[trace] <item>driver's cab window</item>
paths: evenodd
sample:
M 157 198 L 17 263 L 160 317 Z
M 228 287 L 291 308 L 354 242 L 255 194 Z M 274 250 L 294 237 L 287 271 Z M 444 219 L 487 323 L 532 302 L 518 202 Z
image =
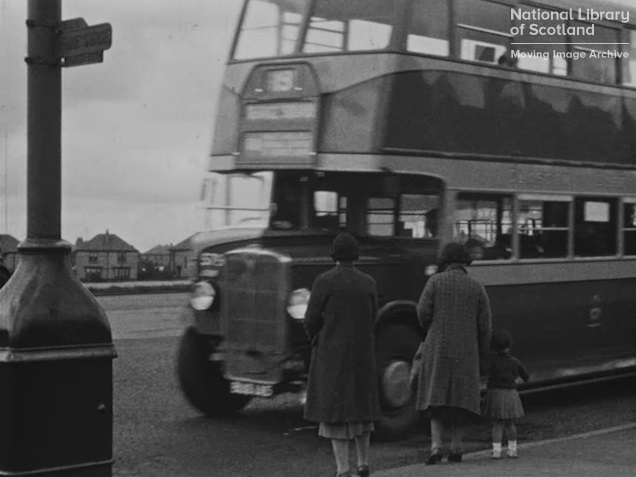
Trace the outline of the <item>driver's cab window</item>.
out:
M 393 236 L 395 228 L 395 208 L 396 202 L 395 198 L 379 197 L 371 197 L 367 199 L 367 234 L 375 236 Z
M 278 187 L 275 191 L 274 199 L 271 205 L 272 218 L 271 223 L 272 228 L 280 230 L 296 230 L 300 228 L 301 224 L 301 186 L 298 180 L 291 180 L 287 182 L 285 187 Z
M 370 235 L 384 237 L 393 237 L 423 239 L 433 239 L 438 237 L 438 212 L 440 205 L 440 184 L 431 178 L 414 176 L 386 176 L 372 186 L 366 199 L 366 232 Z
M 270 225 L 273 230 L 282 230 L 286 231 L 307 230 L 337 231 L 347 227 L 347 197 L 343 195 L 344 185 L 341 175 L 320 173 L 316 174 L 291 172 L 281 172 L 276 174 L 271 211 L 271 220 Z
M 346 197 L 340 196 L 337 191 L 323 190 L 315 190 L 313 196 L 313 213 L 311 223 L 312 228 L 329 230 L 341 228 L 344 229 L 346 226 Z
M 438 235 L 438 221 L 439 199 L 439 195 L 402 194 L 400 198 L 399 216 L 397 230 L 397 236 L 401 237 L 420 238 L 436 238 Z
M 438 219 L 437 211 L 440 203 L 441 183 L 436 179 L 422 176 L 369 174 L 363 173 L 279 171 L 275 173 L 270 209 L 270 226 L 272 230 L 290 231 L 309 230 L 334 232 L 345 229 L 355 234 L 382 237 L 401 237 L 419 239 L 432 239 L 437 237 Z

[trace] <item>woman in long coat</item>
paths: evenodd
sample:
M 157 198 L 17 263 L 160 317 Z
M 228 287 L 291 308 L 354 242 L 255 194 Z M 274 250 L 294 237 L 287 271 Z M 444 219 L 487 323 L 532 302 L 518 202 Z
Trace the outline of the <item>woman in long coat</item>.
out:
M 420 324 L 426 333 L 422 354 L 423 365 L 418 384 L 416 409 L 431 412 L 431 453 L 426 464 L 440 463 L 442 457 L 443 433 L 446 424 L 451 424 L 451 450 L 448 460 L 452 462 L 461 462 L 461 447 L 464 427 L 467 420 L 480 414 L 480 361 L 487 355 L 492 331 L 491 312 L 488 296 L 483 286 L 468 275 L 466 267 L 471 261 L 464 247 L 458 243 L 449 243 L 442 252 L 442 263 L 447 268 L 429 279 L 422 293 L 417 306 L 417 313 Z
M 349 461 L 349 442 L 355 439 L 358 459 L 358 476 L 368 476 L 368 453 L 370 432 L 375 428 L 373 424 L 379 413 L 379 404 L 375 363 L 374 322 L 377 309 L 377 293 L 374 279 L 358 270 L 352 263 L 359 255 L 359 244 L 350 234 L 342 233 L 333 240 L 332 257 L 337 263 L 335 267 L 317 277 L 313 285 L 304 322 L 305 329 L 312 344 L 312 350 L 304 418 L 320 423 L 318 435 L 331 439 L 339 476 L 350 476 Z

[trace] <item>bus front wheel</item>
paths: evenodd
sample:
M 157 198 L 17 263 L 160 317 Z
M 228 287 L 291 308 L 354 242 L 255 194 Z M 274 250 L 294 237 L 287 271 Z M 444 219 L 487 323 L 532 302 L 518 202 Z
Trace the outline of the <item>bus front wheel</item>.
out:
M 381 410 L 380 417 L 377 422 L 375 437 L 384 440 L 395 440 L 403 437 L 418 423 L 418 413 L 415 408 L 415 394 L 410 385 L 410 372 L 412 360 L 419 345 L 421 339 L 419 334 L 411 325 L 399 324 L 388 324 L 378 331 L 376 338 L 376 364 L 377 368 Z
M 189 327 L 185 332 L 179 344 L 177 360 L 177 372 L 181 390 L 190 404 L 205 415 L 212 416 L 226 416 L 236 413 L 247 405 L 251 398 L 248 396 L 238 395 L 230 393 L 230 384 L 223 376 L 222 371 L 218 363 L 209 361 L 209 345 L 207 339 Z

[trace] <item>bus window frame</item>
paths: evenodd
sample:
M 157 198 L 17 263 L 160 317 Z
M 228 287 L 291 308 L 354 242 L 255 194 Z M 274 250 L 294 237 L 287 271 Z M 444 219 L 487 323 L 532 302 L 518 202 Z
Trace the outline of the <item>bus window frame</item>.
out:
M 454 24 L 454 13 L 453 2 L 446 1 L 446 29 L 448 45 L 448 55 L 436 55 L 431 53 L 427 53 L 414 51 L 408 49 L 408 38 L 410 34 L 410 29 L 411 23 L 410 18 L 413 16 L 416 9 L 416 2 L 421 2 L 424 0 L 409 0 L 408 5 L 401 21 L 401 27 L 396 38 L 396 42 L 393 46 L 394 49 L 399 50 L 405 54 L 411 54 L 421 56 L 427 56 L 449 60 L 455 59 L 454 55 L 456 40 Z
M 457 190 L 452 211 L 447 215 L 449 224 L 453 225 L 457 208 L 457 195 L 466 193 L 493 194 L 512 194 L 513 200 L 511 212 L 515 226 L 512 231 L 512 254 L 510 258 L 505 260 L 494 259 L 480 260 L 473 261 L 471 266 L 502 265 L 520 263 L 541 263 L 599 261 L 632 260 L 636 259 L 636 253 L 632 255 L 625 255 L 624 233 L 636 233 L 636 228 L 625 228 L 623 220 L 623 205 L 628 204 L 636 204 L 636 196 L 618 196 L 603 194 L 563 194 L 512 192 L 503 190 L 499 191 L 475 191 L 467 189 Z M 568 254 L 562 257 L 521 258 L 520 251 L 518 222 L 519 218 L 519 203 L 523 200 L 544 200 L 568 202 Z M 575 255 L 574 251 L 575 221 L 575 200 L 590 200 L 595 199 L 613 204 L 616 208 L 616 217 L 614 230 L 616 234 L 615 245 L 615 252 L 607 255 Z
M 618 236 L 619 258 L 632 259 L 636 258 L 636 252 L 632 255 L 627 255 L 625 252 L 625 234 L 629 232 L 636 235 L 636 227 L 626 227 L 624 221 L 624 206 L 628 204 L 633 204 L 636 208 L 636 196 L 620 197 L 618 206 L 619 210 L 617 221 L 618 223 Z
M 440 228 L 440 212 L 443 206 L 443 194 L 439 193 L 435 194 L 424 191 L 417 191 L 401 190 L 397 199 L 397 203 L 395 221 L 395 238 L 401 240 L 439 240 L 441 231 Z M 431 235 L 430 237 L 425 237 L 407 236 L 399 235 L 400 219 L 403 215 L 410 215 L 414 216 L 418 215 L 412 212 L 408 212 L 403 209 L 404 200 L 404 196 L 419 197 L 423 198 L 428 197 L 436 197 L 436 206 L 421 214 L 428 219 L 427 214 L 431 213 L 431 211 L 436 210 L 435 224 L 434 226 L 436 229 L 435 233 L 431 232 L 430 224 L 426 223 L 424 224 L 425 234 L 427 229 Z
M 621 85 L 622 81 L 621 58 L 614 58 L 612 63 L 613 67 L 613 81 L 594 81 L 584 77 L 575 76 L 574 66 L 577 64 L 574 59 L 568 58 L 568 72 L 567 77 L 572 79 L 584 81 L 597 84 L 612 85 Z M 618 24 L 614 24 L 604 21 L 599 21 L 569 20 L 567 24 L 571 26 L 584 25 L 594 25 L 612 31 L 615 35 L 615 40 L 620 43 L 622 36 L 622 29 Z M 568 51 L 573 52 L 585 52 L 586 54 L 603 52 L 603 50 L 596 45 L 568 45 Z M 604 58 L 597 58 L 598 61 Z
M 573 241 L 571 250 L 574 261 L 616 259 L 621 258 L 621 251 L 619 247 L 619 236 L 622 232 L 620 225 L 620 211 L 621 198 L 618 196 L 603 194 L 583 194 L 579 193 L 574 195 L 573 208 L 574 206 L 574 221 L 571 230 L 573 237 Z M 609 206 L 608 215 L 608 222 L 611 223 L 614 218 L 614 231 L 615 235 L 614 246 L 614 252 L 609 254 L 597 255 L 576 255 L 576 229 L 577 225 L 576 216 L 576 208 L 579 202 L 606 202 Z M 614 209 L 615 218 L 612 217 L 612 206 Z M 589 221 L 583 221 L 583 223 L 589 223 Z
M 441 56 L 411 51 L 407 51 L 407 26 L 409 15 L 416 0 L 404 0 L 403 16 L 397 15 L 389 43 L 386 48 L 378 50 L 363 50 L 335 52 L 303 53 L 303 47 L 317 0 L 310 0 L 306 15 L 299 25 L 298 36 L 293 50 L 290 54 L 280 57 L 263 57 L 247 59 L 234 59 L 242 25 L 245 17 L 249 0 L 244 0 L 237 22 L 227 60 L 227 64 L 234 63 L 261 61 L 270 59 L 296 59 L 300 57 L 351 55 L 381 53 L 395 53 L 425 57 L 430 57 L 501 69 L 511 69 L 510 65 L 461 59 L 460 36 L 461 25 L 456 22 L 457 14 L 454 0 L 448 2 L 448 30 L 449 56 Z M 567 58 L 567 74 L 563 76 L 554 73 L 529 70 L 518 70 L 521 73 L 593 84 L 631 89 L 636 89 L 636 80 L 630 84 L 624 83 L 624 74 L 631 60 L 636 62 L 636 58 L 615 58 L 615 82 L 599 82 L 584 78 L 577 78 L 572 75 L 572 58 Z M 548 0 L 479 0 L 483 2 L 497 4 L 513 8 L 524 7 L 564 11 L 571 5 L 564 5 Z M 636 23 L 630 15 L 630 22 L 626 24 L 604 20 L 586 21 L 583 22 L 617 30 L 620 42 L 629 41 L 632 35 L 636 37 Z M 484 29 L 485 32 L 499 35 L 508 38 L 508 52 L 514 37 L 505 33 Z M 622 52 L 630 52 L 627 45 L 618 45 Z M 573 52 L 575 48 L 571 45 L 567 45 L 567 52 Z M 628 11 L 636 18 L 636 10 L 629 9 Z
M 456 0 L 450 0 L 449 7 L 452 11 L 450 16 L 451 20 L 450 29 L 450 35 L 453 39 L 450 46 L 450 57 L 456 60 L 473 64 L 494 66 L 496 67 L 505 68 L 504 65 L 499 64 L 499 58 L 495 58 L 494 62 L 481 61 L 476 59 L 468 59 L 462 57 L 462 31 L 466 31 L 477 32 L 495 36 L 505 39 L 506 45 L 500 45 L 505 47 L 504 56 L 511 48 L 511 43 L 515 37 L 510 32 L 510 28 L 505 32 L 477 26 L 459 23 L 458 18 Z M 512 9 L 515 5 L 503 0 L 477 0 L 482 3 L 494 4 L 506 7 Z M 509 26 L 512 26 L 512 21 L 509 16 Z M 471 40 L 473 41 L 480 42 L 479 40 Z
M 618 78 L 618 84 L 625 88 L 632 89 L 636 89 L 636 66 L 634 69 L 634 76 L 631 80 L 631 83 L 624 83 L 624 77 L 625 71 L 630 69 L 630 64 L 633 63 L 636 65 L 636 54 L 633 58 L 631 57 L 623 58 L 617 62 Z M 621 37 L 621 41 L 628 44 L 622 46 L 621 52 L 626 53 L 636 52 L 636 25 L 629 25 L 622 28 L 620 33 Z M 634 44 L 630 44 L 630 40 L 634 42 Z
M 238 43 L 239 37 L 242 31 L 241 26 L 243 24 L 247 10 L 249 0 L 244 0 L 241 9 L 238 19 L 235 26 L 234 34 L 227 60 L 228 64 L 234 61 L 246 61 L 244 60 L 234 60 L 234 57 Z
M 403 3 L 402 14 L 395 15 L 395 23 L 391 25 L 391 31 L 389 40 L 386 47 L 379 49 L 347 50 L 347 37 L 343 37 L 343 50 L 330 52 L 304 52 L 305 43 L 317 5 L 320 0 L 309 0 L 310 4 L 307 15 L 301 25 L 297 44 L 295 50 L 294 55 L 299 55 L 303 57 L 349 55 L 358 54 L 385 53 L 389 52 L 398 53 L 404 52 L 405 34 L 405 25 L 414 0 L 399 0 Z M 344 33 L 347 33 L 346 28 Z
M 574 202 L 575 196 L 571 194 L 528 193 L 518 192 L 514 194 L 515 205 L 513 208 L 513 221 L 515 225 L 513 229 L 513 256 L 516 260 L 524 262 L 550 262 L 567 261 L 573 259 L 573 244 Z M 566 230 L 567 234 L 566 255 L 562 257 L 551 257 L 529 258 L 521 257 L 519 225 L 519 207 L 520 201 L 530 201 L 553 202 L 568 202 L 567 221 L 567 227 L 547 227 L 546 230 L 561 231 Z
M 399 216 L 399 196 L 394 196 L 382 194 L 370 194 L 365 196 L 364 204 L 365 235 L 369 237 L 384 238 L 397 238 L 397 223 Z M 388 200 L 392 201 L 391 207 L 371 208 L 371 200 Z M 390 226 L 391 232 L 388 234 L 371 233 L 371 227 L 376 225 L 383 226 Z M 370 215 L 383 216 L 390 216 L 392 220 L 390 223 L 378 222 L 370 222 Z
M 636 88 L 636 85 L 628 85 L 623 83 L 624 64 L 631 59 L 616 58 L 614 64 L 615 82 L 599 82 L 584 78 L 576 77 L 572 73 L 573 58 L 566 58 L 567 64 L 567 74 L 563 76 L 531 70 L 520 70 L 526 73 L 540 75 L 565 79 L 571 81 L 608 86 L 616 86 L 626 88 Z M 618 34 L 618 42 L 625 42 L 625 32 L 636 31 L 636 10 L 628 10 L 630 13 L 630 22 L 626 24 L 617 21 L 599 20 L 590 21 L 586 20 L 575 20 L 581 23 L 589 24 L 611 29 L 616 30 Z M 557 4 L 556 0 L 552 1 L 540 0 L 522 0 L 511 6 L 516 7 L 541 8 L 545 10 L 565 11 L 574 5 L 567 5 Z M 592 49 L 584 48 L 577 48 L 576 45 L 566 45 L 566 52 L 571 53 L 578 49 L 589 51 Z M 628 51 L 624 45 L 615 45 L 623 52 Z M 574 22 L 567 20 L 567 26 L 573 25 Z M 505 4 L 507 0 L 498 0 Z M 617 10 L 621 8 L 620 5 L 616 5 Z M 489 1 L 498 1 L 496 0 L 486 0 Z
M 619 196 L 603 194 L 593 194 L 569 193 L 559 194 L 501 190 L 488 190 L 456 189 L 448 192 L 453 194 L 451 209 L 445 214 L 446 220 L 444 227 L 454 227 L 458 202 L 460 194 L 477 194 L 484 197 L 491 196 L 506 196 L 512 198 L 511 217 L 515 225 L 512 229 L 512 252 L 509 259 L 484 259 L 472 261 L 471 266 L 512 265 L 522 263 L 567 263 L 591 261 L 635 260 L 636 254 L 627 256 L 624 252 L 624 232 L 630 232 L 636 234 L 636 228 L 625 228 L 623 221 L 623 205 L 628 204 L 636 204 L 636 196 Z M 562 257 L 521 258 L 520 251 L 518 222 L 519 218 L 519 205 L 522 200 L 544 200 L 568 203 L 568 234 L 567 255 Z M 599 200 L 614 204 L 616 208 L 616 217 L 614 230 L 616 234 L 615 247 L 615 252 L 607 255 L 591 255 L 587 256 L 575 255 L 574 251 L 575 221 L 575 200 L 591 200 L 596 198 Z M 440 236 L 440 240 L 447 241 Z M 449 240 L 457 240 L 455 237 Z
M 490 259 L 485 259 L 481 258 L 472 262 L 472 264 L 492 264 L 512 263 L 518 261 L 515 254 L 514 243 L 515 238 L 514 236 L 516 227 L 514 227 L 516 218 L 515 214 L 516 206 L 516 194 L 514 191 L 498 190 L 488 190 L 463 189 L 456 190 L 452 202 L 452 208 L 446 216 L 447 222 L 444 227 L 451 227 L 450 237 L 452 241 L 459 241 L 455 231 L 456 231 L 458 203 L 467 199 L 463 196 L 469 195 L 477 198 L 478 201 L 491 201 L 496 202 L 498 206 L 504 204 L 499 204 L 499 200 L 509 200 L 509 210 L 511 233 L 511 251 L 510 256 L 506 257 Z M 502 227 L 506 224 L 501 220 L 500 226 Z M 496 239 L 491 246 L 494 247 L 497 243 Z M 497 218 L 499 219 L 499 210 L 497 207 Z M 473 239 L 469 235 L 467 241 Z M 503 212 L 501 218 L 502 220 L 504 216 Z M 485 242 L 486 245 L 491 242 Z

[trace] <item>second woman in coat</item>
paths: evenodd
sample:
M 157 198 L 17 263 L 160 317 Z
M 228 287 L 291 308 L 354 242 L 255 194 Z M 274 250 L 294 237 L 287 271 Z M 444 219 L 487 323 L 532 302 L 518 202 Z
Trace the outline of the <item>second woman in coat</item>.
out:
M 377 309 L 377 293 L 374 279 L 356 269 L 352 262 L 358 258 L 359 248 L 357 241 L 348 233 L 340 233 L 333 242 L 332 257 L 337 263 L 335 267 L 317 277 L 313 285 L 304 323 L 312 348 L 305 411 L 305 418 L 320 423 L 318 435 L 331 439 L 339 476 L 349 476 L 349 443 L 355 439 L 358 455 L 358 476 L 369 476 L 368 460 L 369 436 L 379 412 L 379 404 L 375 363 L 374 322 Z
M 488 296 L 483 286 L 468 275 L 466 268 L 471 258 L 460 243 L 449 243 L 442 251 L 442 261 L 446 268 L 429 279 L 421 295 L 417 308 L 418 319 L 426 334 L 422 354 L 423 365 L 418 384 L 416 408 L 422 411 L 429 411 L 431 419 L 431 454 L 425 463 L 432 464 L 440 462 L 442 457 L 442 441 L 445 424 L 451 424 L 451 450 L 448 461 L 459 462 L 462 456 L 461 445 L 464 426 L 467 419 L 480 414 L 480 362 L 488 353 L 492 331 L 491 312 Z

